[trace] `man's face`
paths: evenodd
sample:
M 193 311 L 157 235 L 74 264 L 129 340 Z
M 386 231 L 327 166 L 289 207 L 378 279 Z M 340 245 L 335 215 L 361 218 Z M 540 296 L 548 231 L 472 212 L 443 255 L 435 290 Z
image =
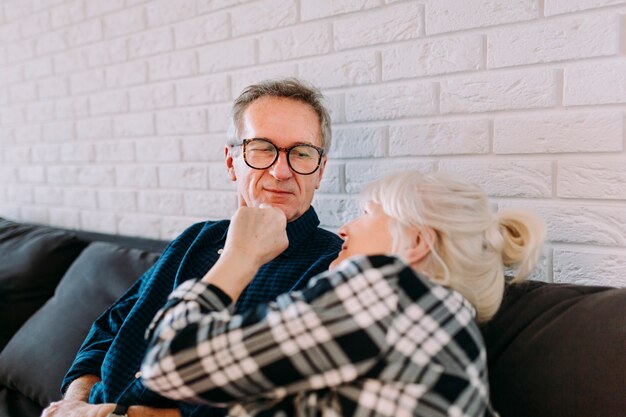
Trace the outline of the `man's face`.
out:
M 320 168 L 311 175 L 296 174 L 289 166 L 285 152 L 280 151 L 277 161 L 267 169 L 259 170 L 249 167 L 244 161 L 242 147 L 232 147 L 226 146 L 225 151 L 227 168 L 231 179 L 237 182 L 239 205 L 257 207 L 262 203 L 267 203 L 276 207 L 284 212 L 288 221 L 293 221 L 307 211 L 310 206 L 315 191 L 320 185 L 327 157 L 323 158 Z M 307 104 L 290 99 L 271 97 L 262 97 L 249 105 L 243 115 L 239 131 L 239 139 L 266 138 L 280 148 L 287 148 L 303 143 L 321 147 L 319 120 L 314 110 Z

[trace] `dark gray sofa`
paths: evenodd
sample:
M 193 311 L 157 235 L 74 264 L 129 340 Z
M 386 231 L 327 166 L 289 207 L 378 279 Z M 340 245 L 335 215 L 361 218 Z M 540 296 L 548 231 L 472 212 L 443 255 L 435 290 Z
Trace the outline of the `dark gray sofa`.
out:
M 83 232 L 16 223 L 0 219 L 0 417 L 36 417 L 45 405 L 60 398 L 59 385 L 91 323 L 147 269 L 156 261 L 168 242 Z M 502 308 L 493 320 L 481 329 L 487 345 L 492 399 L 501 416 L 540 417 L 569 416 L 592 417 L 624 417 L 626 408 L 626 289 L 529 282 L 508 288 Z

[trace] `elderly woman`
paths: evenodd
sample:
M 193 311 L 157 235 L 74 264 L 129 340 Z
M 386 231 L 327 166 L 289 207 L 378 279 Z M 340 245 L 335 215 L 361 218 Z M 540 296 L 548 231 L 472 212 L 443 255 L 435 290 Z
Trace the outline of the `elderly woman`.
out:
M 221 259 L 203 278 L 182 283 L 155 319 L 148 333 L 153 342 L 142 367 L 143 381 L 148 388 L 174 399 L 229 407 L 229 416 L 475 416 L 494 415 L 489 402 L 485 349 L 476 323 L 493 317 L 501 302 L 505 284 L 504 267 L 517 268 L 516 280 L 522 280 L 534 266 L 544 234 L 543 223 L 526 212 L 493 213 L 485 193 L 479 187 L 442 176 L 409 172 L 390 176 L 367 187 L 363 195 L 363 214 L 338 230 L 345 243 L 329 271 L 314 278 L 304 290 L 278 296 L 276 301 L 236 316 L 232 306 L 260 266 L 279 255 L 287 246 L 284 214 L 273 207 L 241 208 L 233 217 Z

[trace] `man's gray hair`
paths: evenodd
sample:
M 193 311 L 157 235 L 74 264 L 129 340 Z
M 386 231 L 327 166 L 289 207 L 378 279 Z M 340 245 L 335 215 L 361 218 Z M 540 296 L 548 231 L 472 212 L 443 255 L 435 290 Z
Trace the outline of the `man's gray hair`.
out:
M 330 115 L 323 103 L 324 98 L 320 90 L 308 83 L 297 78 L 289 77 L 291 78 L 272 79 L 263 81 L 257 84 L 251 85 L 244 89 L 234 102 L 232 109 L 228 132 L 228 144 L 232 146 L 238 144 L 239 138 L 238 131 L 240 127 L 244 112 L 251 103 L 260 98 L 266 96 L 291 99 L 310 105 L 318 116 L 319 124 L 321 146 L 324 150 L 324 154 L 328 154 L 331 143 L 331 122 Z

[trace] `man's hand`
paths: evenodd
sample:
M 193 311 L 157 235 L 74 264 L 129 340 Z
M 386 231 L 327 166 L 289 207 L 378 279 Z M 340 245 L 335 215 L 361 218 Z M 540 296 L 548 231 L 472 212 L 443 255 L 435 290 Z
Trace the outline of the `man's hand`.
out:
M 83 401 L 75 400 L 62 400 L 60 401 L 51 403 L 42 413 L 41 417 L 105 417 L 114 410 L 114 404 L 89 404 Z
M 286 217 L 282 211 L 269 205 L 263 204 L 259 208 L 247 207 L 240 207 L 232 217 L 228 232 L 223 254 L 228 256 L 235 255 L 243 262 L 250 262 L 257 268 L 271 261 L 287 249 L 289 243 L 286 232 Z

